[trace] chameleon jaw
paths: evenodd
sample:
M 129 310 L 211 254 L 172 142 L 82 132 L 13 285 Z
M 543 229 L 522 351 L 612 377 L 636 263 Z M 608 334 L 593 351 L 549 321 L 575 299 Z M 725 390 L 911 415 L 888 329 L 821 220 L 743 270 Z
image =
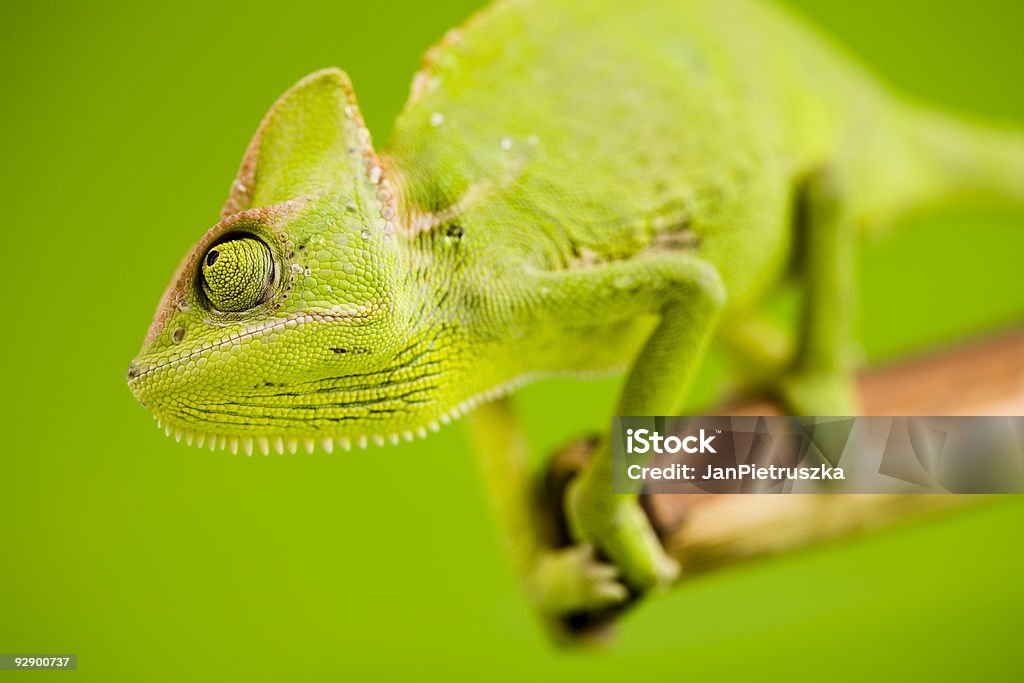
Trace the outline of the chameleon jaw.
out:
M 576 372 L 530 372 L 470 397 L 437 418 L 415 428 L 385 435 L 379 434 L 362 435 L 357 437 L 271 436 L 230 436 L 186 429 L 176 429 L 157 416 L 153 416 L 167 436 L 173 436 L 177 442 L 185 441 L 188 446 L 206 447 L 210 450 L 229 450 L 236 455 L 240 450 L 250 457 L 257 450 L 267 456 L 273 451 L 282 456 L 286 451 L 295 455 L 301 446 L 308 454 L 313 454 L 318 446 L 327 453 L 333 453 L 336 447 L 349 452 L 354 446 L 365 450 L 369 445 L 384 446 L 388 444 L 397 445 L 403 441 L 411 442 L 418 438 L 426 438 L 430 432 L 439 432 L 442 425 L 448 425 L 485 403 L 499 399 L 536 380 L 560 376 L 573 376 L 585 378 L 594 378 L 619 371 L 621 367 L 617 366 L 603 370 Z
M 333 453 L 335 447 L 348 451 L 355 447 L 366 449 L 371 444 L 382 446 L 388 444 L 397 445 L 404 440 L 410 442 L 418 438 L 426 438 L 430 432 L 438 432 L 442 425 L 447 425 L 457 420 L 483 403 L 495 400 L 542 376 L 547 373 L 529 373 L 466 399 L 437 418 L 415 428 L 388 434 L 365 434 L 357 437 L 271 436 L 229 436 L 185 429 L 176 429 L 156 416 L 158 426 L 162 427 L 167 436 L 174 436 L 176 441 L 199 447 L 205 446 L 210 450 L 229 450 L 235 455 L 240 450 L 250 457 L 256 449 L 266 456 L 273 452 L 283 455 L 286 451 L 295 455 L 301 446 L 306 452 L 312 454 L 318 446 L 327 453 Z

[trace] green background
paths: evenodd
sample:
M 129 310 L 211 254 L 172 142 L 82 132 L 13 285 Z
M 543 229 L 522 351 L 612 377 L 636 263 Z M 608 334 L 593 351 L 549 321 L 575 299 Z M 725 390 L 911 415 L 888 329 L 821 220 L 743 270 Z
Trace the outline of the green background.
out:
M 81 664 L 77 673 L 0 673 L 0 677 L 107 681 L 440 679 L 589 681 L 659 674 L 666 680 L 746 677 L 943 679 L 1021 674 L 1023 499 L 1007 499 L 932 523 L 903 528 L 699 579 L 629 616 L 613 649 L 594 653 L 557 651 L 536 625 L 505 560 L 461 428 L 447 428 L 432 439 L 385 451 L 247 458 L 189 448 L 166 439 L 124 386 L 125 367 L 138 348 L 161 292 L 183 252 L 213 223 L 252 130 L 275 97 L 308 71 L 332 64 L 349 70 L 371 131 L 384 141 L 424 49 L 473 10 L 473 2 L 389 3 L 274 3 L 4 3 L 0 13 L 2 164 L 5 276 L 0 464 L 0 652 L 75 652 Z M 1006 210 L 987 209 L 920 216 L 891 241 L 873 246 L 864 254 L 862 339 L 870 358 L 890 358 L 1024 319 L 1024 220 Z M 903 89 L 942 104 L 1024 122 L 1022 11 L 1017 2 L 803 1 L 794 3 Z M 539 453 L 605 421 L 618 379 L 595 383 L 549 382 L 526 388 L 520 396 Z

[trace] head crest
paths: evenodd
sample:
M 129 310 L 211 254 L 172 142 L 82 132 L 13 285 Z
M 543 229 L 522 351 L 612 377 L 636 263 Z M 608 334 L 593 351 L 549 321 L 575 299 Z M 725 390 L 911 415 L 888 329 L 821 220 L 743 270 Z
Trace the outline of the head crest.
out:
M 262 121 L 247 149 L 229 197 L 222 210 L 223 218 L 251 208 L 267 206 L 328 189 L 371 181 L 373 173 L 380 174 L 379 164 L 358 108 L 351 84 L 346 74 L 339 69 L 331 68 L 310 74 L 287 91 L 276 101 Z

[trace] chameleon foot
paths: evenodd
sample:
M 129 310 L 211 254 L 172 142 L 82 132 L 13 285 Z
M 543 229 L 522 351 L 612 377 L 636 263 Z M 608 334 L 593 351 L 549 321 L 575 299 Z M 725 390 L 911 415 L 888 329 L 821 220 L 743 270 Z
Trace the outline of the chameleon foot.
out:
M 782 401 L 791 414 L 798 415 L 841 416 L 856 415 L 858 402 L 856 388 L 852 376 L 842 373 L 817 373 L 802 371 L 782 377 L 778 390 Z
M 559 617 L 576 613 L 592 613 L 624 603 L 629 596 L 629 591 L 618 579 L 618 571 L 614 566 L 600 562 L 596 556 L 592 545 L 584 543 L 561 549 L 544 551 L 526 581 L 528 593 L 536 606 L 543 614 Z
M 563 503 L 569 535 L 576 542 L 593 544 L 601 556 L 612 562 L 634 594 L 647 593 L 665 588 L 679 577 L 679 564 L 667 555 L 650 522 L 635 495 L 611 495 L 608 490 L 611 485 L 610 481 L 602 482 L 595 487 L 587 478 L 587 470 L 571 479 L 564 488 Z M 583 463 L 591 457 L 580 457 L 580 449 L 587 451 L 587 456 L 599 456 L 597 450 L 606 447 L 603 441 L 590 439 L 575 443 L 566 451 L 573 454 L 577 470 L 585 470 Z
M 580 541 L 594 544 L 619 570 L 625 582 L 637 593 L 659 592 L 675 582 L 680 572 L 679 564 L 666 553 L 647 516 L 634 497 L 623 496 L 621 500 L 612 499 L 611 503 L 593 501 L 579 482 L 573 482 L 567 491 L 566 511 L 572 532 Z

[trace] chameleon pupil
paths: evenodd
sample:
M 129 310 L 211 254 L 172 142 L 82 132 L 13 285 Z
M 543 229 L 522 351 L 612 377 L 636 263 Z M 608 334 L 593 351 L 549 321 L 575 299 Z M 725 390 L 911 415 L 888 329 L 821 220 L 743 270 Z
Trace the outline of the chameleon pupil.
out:
M 207 266 L 213 266 L 217 260 L 219 256 L 219 252 L 216 250 L 212 250 L 207 254 L 206 262 Z

